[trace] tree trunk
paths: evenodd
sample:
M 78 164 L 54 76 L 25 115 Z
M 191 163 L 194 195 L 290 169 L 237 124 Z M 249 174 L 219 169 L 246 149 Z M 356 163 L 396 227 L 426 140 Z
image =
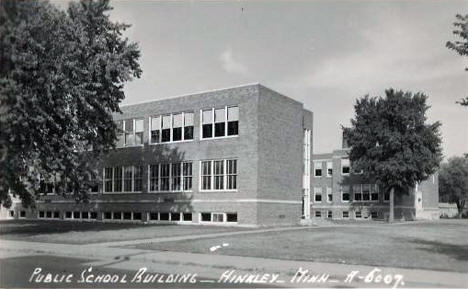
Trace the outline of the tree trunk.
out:
M 389 213 L 389 217 L 388 222 L 390 223 L 394 222 L 394 189 L 393 186 L 390 190 L 390 196 Z
M 465 205 L 465 200 L 461 200 L 461 199 L 456 202 L 458 213 L 458 218 L 461 219 L 462 217 L 463 210 Z

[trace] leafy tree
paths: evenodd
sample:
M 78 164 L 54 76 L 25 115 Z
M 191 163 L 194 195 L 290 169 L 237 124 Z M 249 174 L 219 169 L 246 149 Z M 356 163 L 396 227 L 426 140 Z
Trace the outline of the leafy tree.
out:
M 468 198 L 468 154 L 463 157 L 453 157 L 448 160 L 448 162 L 442 164 L 439 174 L 439 189 L 440 197 L 441 201 L 443 201 L 456 204 L 459 213 L 458 215 L 461 219 L 465 203 Z
M 447 41 L 446 46 L 450 49 L 454 50 L 462 56 L 468 56 L 468 14 L 463 16 L 464 15 L 456 14 L 456 22 L 452 25 L 454 25 L 456 30 L 453 31 L 453 35 L 454 34 L 463 40 L 458 40 L 453 42 Z M 459 102 L 461 105 L 468 106 L 468 97 L 465 97 Z M 468 67 L 464 69 L 468 71 Z
M 441 149 L 441 137 L 439 131 L 440 123 L 427 124 L 425 114 L 429 107 L 426 103 L 427 98 L 424 94 L 399 91 L 389 89 L 385 91 L 385 97 L 372 97 L 366 96 L 356 101 L 355 108 L 355 118 L 351 120 L 351 128 L 343 128 L 345 137 L 351 148 L 349 156 L 354 171 L 363 171 L 363 178 L 375 180 L 378 185 L 390 194 L 390 207 L 389 222 L 394 221 L 394 194 L 404 194 L 417 183 L 426 179 L 436 171 L 442 158 Z
M 121 33 L 130 26 L 111 22 L 108 13 L 111 9 L 108 0 L 71 2 L 66 12 L 49 3 L 41 0 L 1 0 L 0 5 L 0 140 L 1 149 L 0 166 L 0 204 L 9 205 L 9 191 L 21 198 L 24 205 L 34 205 L 36 194 L 45 188 L 45 183 L 56 182 L 56 193 L 64 195 L 70 194 L 78 201 L 86 200 L 88 191 L 97 175 L 95 160 L 104 152 L 115 147 L 117 128 L 112 119 L 112 113 L 120 112 L 119 103 L 124 99 L 123 84 L 135 77 L 140 77 L 141 71 L 138 61 L 140 54 L 137 44 L 129 42 Z

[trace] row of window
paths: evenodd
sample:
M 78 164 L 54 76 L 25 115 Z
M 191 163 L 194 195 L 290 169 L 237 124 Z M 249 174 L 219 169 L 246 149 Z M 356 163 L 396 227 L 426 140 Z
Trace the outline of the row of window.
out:
M 154 144 L 194 140 L 194 111 L 189 111 L 155 116 L 149 118 L 149 143 Z M 200 139 L 207 139 L 234 136 L 238 136 L 239 120 L 239 111 L 238 106 L 226 106 L 221 108 L 214 108 L 201 110 L 200 135 Z M 118 136 L 118 147 L 143 145 L 144 119 L 128 119 L 117 121 L 117 127 L 120 132 Z
M 314 176 L 317 177 L 321 177 L 326 175 L 326 177 L 332 177 L 333 173 L 333 162 L 331 161 L 314 161 Z M 341 174 L 344 175 L 349 175 L 350 171 L 350 160 L 348 159 L 341 159 Z M 326 168 L 325 174 L 323 171 L 323 167 L 327 167 Z
M 19 218 L 26 218 L 26 211 L 19 211 Z M 9 210 L 9 213 L 8 214 L 10 218 L 14 218 L 16 214 L 14 210 Z
M 150 192 L 161 192 L 192 191 L 193 167 L 192 162 L 181 162 L 179 163 L 156 164 L 148 166 L 148 183 Z M 237 190 L 237 159 L 226 159 L 224 160 L 208 160 L 200 162 L 200 191 L 206 191 Z M 142 166 L 119 166 L 117 167 L 106 167 L 104 170 L 104 192 L 110 193 L 123 192 L 142 192 Z
M 379 202 L 379 193 L 378 186 L 373 184 L 357 184 L 352 186 L 341 186 L 341 202 L 347 202 L 351 201 L 351 187 L 354 198 L 353 199 L 354 202 Z M 322 187 L 314 187 L 314 202 L 319 203 L 323 201 L 322 194 L 323 194 Z M 333 200 L 333 193 L 331 187 L 326 187 L 326 201 L 331 203 Z M 389 194 L 384 192 L 384 200 L 385 202 L 389 201 Z
M 361 211 L 354 211 L 354 218 L 357 219 L 376 219 L 380 218 L 380 212 L 374 211 L 369 212 L 371 213 L 364 213 Z M 315 216 L 316 218 L 320 218 L 325 217 L 331 219 L 335 217 L 332 210 L 327 210 L 329 211 L 324 211 L 322 215 L 322 211 L 315 211 Z M 350 217 L 350 212 L 348 211 L 342 211 L 341 214 L 341 218 L 344 219 L 349 219 Z

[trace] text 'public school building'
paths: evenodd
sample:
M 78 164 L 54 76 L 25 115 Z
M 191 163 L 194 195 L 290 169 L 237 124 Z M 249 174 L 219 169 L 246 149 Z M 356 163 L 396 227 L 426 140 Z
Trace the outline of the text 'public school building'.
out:
M 346 148 L 329 154 L 312 155 L 313 114 L 301 103 L 258 84 L 240 86 L 120 107 L 123 113 L 113 116 L 121 131 L 116 149 L 102 158 L 99 169 L 102 174 L 102 182 L 91 191 L 90 203 L 78 203 L 49 192 L 40 198 L 35 209 L 24 209 L 18 201 L 8 210 L 2 209 L 3 218 L 55 219 L 75 221 L 142 222 L 252 226 L 297 224 L 303 219 L 317 218 L 344 219 L 383 219 L 388 212 L 388 196 L 374 185 L 362 183 L 351 171 Z M 396 200 L 396 217 L 415 218 L 438 217 L 432 210 L 438 206 L 437 176 L 411 190 L 407 197 Z

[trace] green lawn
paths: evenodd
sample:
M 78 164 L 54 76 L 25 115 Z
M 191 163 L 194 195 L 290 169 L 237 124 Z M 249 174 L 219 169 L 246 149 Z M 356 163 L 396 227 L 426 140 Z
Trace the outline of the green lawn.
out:
M 432 223 L 413 223 L 392 225 L 367 223 L 355 224 L 333 227 L 314 228 L 296 231 L 255 234 L 232 236 L 216 238 L 161 243 L 139 244 L 136 248 L 162 250 L 193 252 L 211 254 L 217 254 L 311 261 L 410 268 L 430 269 L 447 271 L 468 272 L 468 220 L 443 220 Z M 229 246 L 210 253 L 209 247 L 228 242 Z
M 84 244 L 116 241 L 120 241 L 166 237 L 188 235 L 226 232 L 244 230 L 246 229 L 211 226 L 187 226 L 183 225 L 129 224 L 90 222 L 62 221 L 45 221 L 11 220 L 11 221 L 0 221 L 0 239 L 42 242 L 74 244 Z

